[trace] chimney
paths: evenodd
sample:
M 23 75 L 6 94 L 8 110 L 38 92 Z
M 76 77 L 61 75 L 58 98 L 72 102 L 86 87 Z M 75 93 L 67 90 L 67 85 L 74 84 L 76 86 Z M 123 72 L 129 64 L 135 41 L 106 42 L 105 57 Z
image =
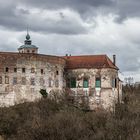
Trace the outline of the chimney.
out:
M 116 65 L 116 55 L 113 55 L 113 64 Z

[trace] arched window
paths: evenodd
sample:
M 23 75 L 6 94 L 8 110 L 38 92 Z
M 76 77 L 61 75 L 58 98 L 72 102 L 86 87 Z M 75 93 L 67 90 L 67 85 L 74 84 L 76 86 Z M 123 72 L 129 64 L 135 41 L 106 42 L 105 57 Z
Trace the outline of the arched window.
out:
M 89 85 L 88 78 L 84 78 L 83 81 L 83 86 L 84 88 L 88 88 Z
M 31 51 L 27 50 L 27 54 L 28 53 Z

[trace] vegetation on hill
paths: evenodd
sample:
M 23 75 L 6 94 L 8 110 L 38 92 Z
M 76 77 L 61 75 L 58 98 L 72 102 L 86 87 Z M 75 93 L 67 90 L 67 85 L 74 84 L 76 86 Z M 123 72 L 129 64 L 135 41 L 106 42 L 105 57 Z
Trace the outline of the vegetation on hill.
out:
M 71 104 L 70 104 L 65 100 L 58 102 L 54 99 L 43 98 L 43 99 L 37 102 L 31 103 L 25 103 L 17 105 L 7 108 L 0 108 L 0 135 L 4 137 L 7 140 L 140 140 L 140 88 L 136 88 L 129 86 L 123 88 L 123 92 L 124 94 L 123 98 L 124 102 L 123 104 L 117 104 L 116 107 L 115 112 L 108 112 L 101 110 L 90 112 L 85 111 L 75 107 Z

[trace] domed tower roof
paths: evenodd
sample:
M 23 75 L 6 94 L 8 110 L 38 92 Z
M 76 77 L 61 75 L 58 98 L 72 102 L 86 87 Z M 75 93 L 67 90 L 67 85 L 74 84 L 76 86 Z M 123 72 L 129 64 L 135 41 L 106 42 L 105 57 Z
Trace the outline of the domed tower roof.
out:
M 34 45 L 32 45 L 32 41 L 30 40 L 30 36 L 28 32 L 27 33 L 25 42 L 24 40 L 24 45 L 20 46 L 18 49 L 20 53 L 32 53 L 30 52 L 34 53 L 37 53 L 38 47 L 37 47 Z

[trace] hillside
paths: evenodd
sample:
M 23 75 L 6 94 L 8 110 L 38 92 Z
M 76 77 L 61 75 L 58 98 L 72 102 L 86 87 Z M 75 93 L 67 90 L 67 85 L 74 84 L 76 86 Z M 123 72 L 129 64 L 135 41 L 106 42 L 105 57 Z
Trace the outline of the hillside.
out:
M 124 104 L 120 104 L 116 105 L 116 109 L 115 112 L 105 112 L 104 110 L 100 110 L 92 112 L 81 110 L 77 108 L 70 104 L 66 101 L 57 102 L 56 100 L 52 100 L 45 98 L 37 102 L 33 103 L 27 103 L 16 105 L 12 107 L 6 108 L 0 108 L 0 135 L 7 140 L 140 140 L 140 99 L 139 88 L 136 89 L 132 87 L 126 87 L 123 89 L 124 93 Z

